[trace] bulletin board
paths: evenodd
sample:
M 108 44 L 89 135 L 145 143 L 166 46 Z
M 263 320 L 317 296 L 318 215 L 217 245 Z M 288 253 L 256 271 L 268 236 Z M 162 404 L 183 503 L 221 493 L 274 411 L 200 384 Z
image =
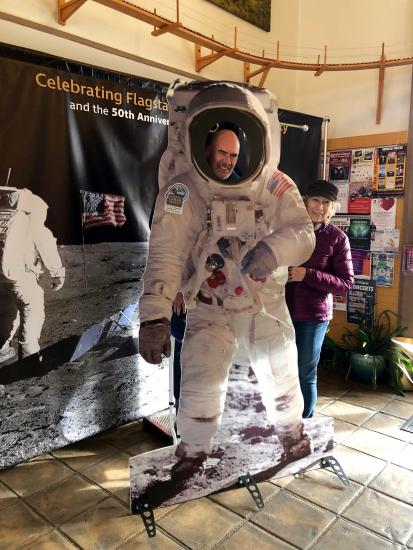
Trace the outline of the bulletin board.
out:
M 398 313 L 398 307 L 400 280 L 401 260 L 401 244 L 403 241 L 402 228 L 403 224 L 404 196 L 399 196 L 397 200 L 397 205 L 395 223 L 395 228 L 400 231 L 400 244 L 399 253 L 395 256 L 394 267 L 394 275 L 392 287 L 377 287 L 376 292 L 376 315 L 382 311 L 388 309 Z M 359 148 L 378 147 L 383 147 L 398 144 L 406 144 L 408 141 L 408 135 L 406 130 L 401 132 L 397 132 L 338 138 L 328 139 L 327 148 L 329 152 Z M 354 324 L 347 323 L 345 311 L 335 310 L 333 318 L 330 324 L 329 333 L 330 337 L 339 343 L 346 328 L 354 329 Z M 392 321 L 396 324 L 397 320 Z

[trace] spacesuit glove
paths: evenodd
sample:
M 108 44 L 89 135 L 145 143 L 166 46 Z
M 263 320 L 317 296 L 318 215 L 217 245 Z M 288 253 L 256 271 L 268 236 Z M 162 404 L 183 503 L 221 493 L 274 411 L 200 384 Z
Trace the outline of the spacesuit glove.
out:
M 261 240 L 250 250 L 247 253 L 242 260 L 241 265 L 243 274 L 247 274 L 254 277 L 267 277 L 276 269 L 277 265 L 276 259 L 270 247 L 266 242 Z
M 171 353 L 171 344 L 170 340 L 171 328 L 170 320 L 163 318 L 141 323 L 139 333 L 139 352 L 146 362 L 153 364 L 159 364 L 162 360 L 162 354 L 169 357 Z
M 52 279 L 51 286 L 52 290 L 56 291 L 60 290 L 63 286 L 65 281 L 65 277 L 53 277 Z

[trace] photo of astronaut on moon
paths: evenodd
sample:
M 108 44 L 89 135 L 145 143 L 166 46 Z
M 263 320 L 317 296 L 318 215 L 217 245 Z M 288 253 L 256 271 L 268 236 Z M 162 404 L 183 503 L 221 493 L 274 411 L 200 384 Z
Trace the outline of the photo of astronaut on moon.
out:
M 303 400 L 299 385 L 294 331 L 284 298 L 288 265 L 300 265 L 310 257 L 315 243 L 313 227 L 295 183 L 278 169 L 280 153 L 280 133 L 276 100 L 267 90 L 223 82 L 197 82 L 189 84 L 177 83 L 168 92 L 171 113 L 168 147 L 161 160 L 159 193 L 156 203 L 150 239 L 150 249 L 144 277 L 144 291 L 139 303 L 141 319 L 139 338 L 140 355 L 149 363 L 158 364 L 169 349 L 171 305 L 178 293 L 183 293 L 188 312 L 181 357 L 182 374 L 177 424 L 180 440 L 177 446 L 131 459 L 131 505 L 143 492 L 154 504 L 171 503 L 204 472 L 209 459 L 218 463 L 209 478 L 237 480 L 241 463 L 246 472 L 266 463 L 276 468 L 310 456 L 316 447 L 313 435 L 302 420 Z M 239 445 L 239 456 L 226 457 L 227 449 L 249 422 L 247 407 L 234 417 L 231 433 L 217 438 L 226 403 L 228 379 L 235 355 L 242 352 L 252 367 L 269 430 L 269 444 L 260 459 Z M 219 488 L 212 482 L 201 494 L 207 494 Z M 145 485 L 141 488 L 135 476 Z M 194 490 L 189 498 L 198 496 Z
M 145 362 L 138 353 L 139 297 L 142 291 L 142 277 L 148 250 L 149 217 L 158 188 L 157 179 L 159 160 L 166 146 L 167 125 L 138 120 L 138 112 L 148 112 L 164 98 L 167 87 L 162 83 L 98 69 L 12 47 L 3 47 L 0 59 L 0 79 L 9 83 L 0 98 L 0 116 L 4 122 L 0 132 L 0 364 L 0 469 L 162 410 L 168 405 L 167 360 L 156 367 Z M 104 117 L 82 108 L 82 104 L 68 92 L 36 86 L 37 74 L 74 81 L 84 85 L 107 90 L 126 98 L 128 93 L 147 101 L 147 107 L 136 106 L 136 119 Z M 108 109 L 113 107 L 109 96 L 98 103 Z
M 2 320 L 0 324 L 0 363 L 16 356 L 21 359 L 40 352 L 39 341 L 45 317 L 44 291 L 39 282 L 40 273 L 44 268 L 50 275 L 50 285 L 53 291 L 60 291 L 65 281 L 65 273 L 53 233 L 45 226 L 48 206 L 42 199 L 27 189 L 18 189 L 11 187 L 0 187 L 0 299 L 2 303 Z M 11 345 L 16 335 L 17 347 Z

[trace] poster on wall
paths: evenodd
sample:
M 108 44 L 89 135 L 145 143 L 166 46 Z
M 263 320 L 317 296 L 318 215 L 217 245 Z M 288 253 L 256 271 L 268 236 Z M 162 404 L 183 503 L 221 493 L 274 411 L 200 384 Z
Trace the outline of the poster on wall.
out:
M 138 355 L 137 336 L 139 321 L 138 300 L 142 290 L 142 276 L 146 260 L 150 215 L 158 189 L 157 179 L 159 162 L 167 141 L 168 113 L 165 84 L 110 72 L 6 46 L 0 46 L 0 80 L 7 83 L 0 97 L 0 115 L 2 122 L 0 133 L 0 253 L 1 257 L 0 290 L 0 383 L 3 405 L 0 411 L 1 468 L 165 408 L 168 402 L 167 392 L 168 380 L 166 364 L 150 366 Z
M 354 276 L 357 278 L 363 278 L 370 279 L 371 269 L 371 252 L 367 250 L 355 249 L 351 249 L 352 261 L 353 262 Z
M 348 183 L 350 178 L 350 174 L 352 155 L 352 150 L 341 150 L 339 151 L 330 151 L 329 158 L 329 181 L 336 184 L 341 184 Z
M 377 252 L 389 253 L 394 254 L 398 254 L 399 249 L 400 233 L 399 229 L 384 229 L 382 230 L 376 230 L 374 233 L 374 239 L 371 240 L 371 250 Z
M 350 247 L 355 249 L 370 250 L 370 235 L 371 233 L 370 218 L 366 217 L 355 217 L 350 219 L 348 234 L 349 239 L 350 243 Z
M 407 145 L 393 145 L 391 146 L 379 147 L 375 149 L 375 170 L 373 188 L 373 194 L 376 196 L 394 196 L 403 195 L 404 191 L 406 171 L 406 167 Z
M 393 286 L 394 274 L 394 270 L 395 254 L 387 254 L 372 252 L 372 279 L 376 282 L 376 286 L 391 287 Z
M 374 280 L 355 280 L 351 288 L 348 292 L 347 299 L 347 314 L 346 318 L 348 323 L 352 323 L 359 324 L 363 322 L 371 323 L 374 318 L 375 306 L 376 284 Z
M 395 229 L 395 224 L 397 204 L 397 198 L 391 197 L 372 198 L 371 215 L 371 224 L 374 229 L 381 230 L 389 230 Z
M 349 207 L 348 212 L 356 214 L 370 214 L 374 169 L 374 148 L 367 149 L 352 149 L 352 155 L 351 172 L 349 190 L 350 197 L 349 202 Z

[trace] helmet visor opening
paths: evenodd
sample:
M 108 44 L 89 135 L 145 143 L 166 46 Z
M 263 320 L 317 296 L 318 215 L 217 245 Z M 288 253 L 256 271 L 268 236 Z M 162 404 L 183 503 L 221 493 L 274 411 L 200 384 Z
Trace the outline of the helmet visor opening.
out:
M 190 125 L 189 132 L 192 159 L 197 169 L 206 177 L 224 185 L 230 185 L 241 183 L 257 173 L 265 158 L 265 133 L 262 125 L 255 116 L 245 111 L 228 108 L 216 108 L 202 112 L 194 118 Z

